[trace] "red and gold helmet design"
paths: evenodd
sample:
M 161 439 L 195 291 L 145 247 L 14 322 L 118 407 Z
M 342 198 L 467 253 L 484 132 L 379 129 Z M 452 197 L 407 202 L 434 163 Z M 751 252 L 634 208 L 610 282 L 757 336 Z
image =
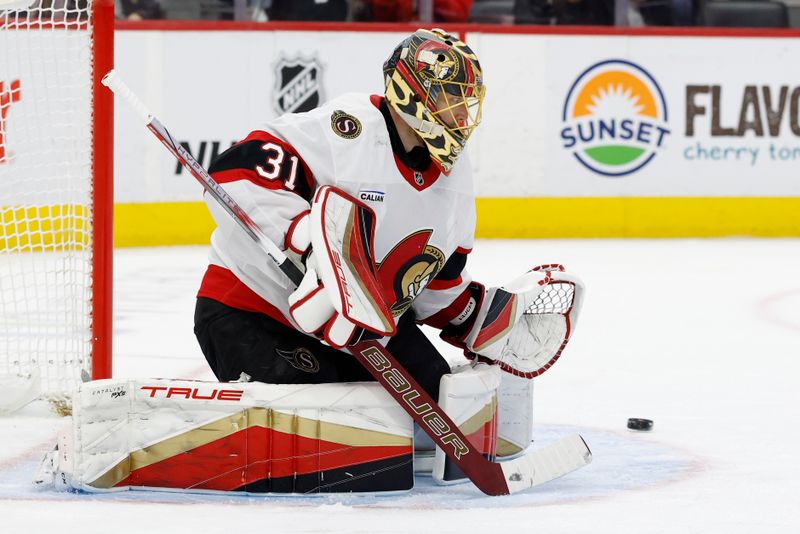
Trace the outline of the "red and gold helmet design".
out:
M 388 102 L 399 115 L 421 138 L 426 145 L 433 161 L 445 174 L 449 173 L 471 134 L 480 122 L 482 106 L 485 91 L 481 67 L 475 54 L 465 43 L 440 29 L 425 30 L 420 29 L 400 43 L 383 66 L 386 89 L 385 94 Z

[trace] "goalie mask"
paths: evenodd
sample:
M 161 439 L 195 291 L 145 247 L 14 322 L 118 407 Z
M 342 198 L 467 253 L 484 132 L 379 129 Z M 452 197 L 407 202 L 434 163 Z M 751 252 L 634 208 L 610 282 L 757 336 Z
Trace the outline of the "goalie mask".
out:
M 389 104 L 399 115 L 423 140 L 433 161 L 445 174 L 449 173 L 471 134 L 480 122 L 482 105 L 485 90 L 481 68 L 476 56 L 466 44 L 440 29 L 426 30 L 420 29 L 401 43 L 394 51 L 383 67 L 386 88 L 385 95 Z

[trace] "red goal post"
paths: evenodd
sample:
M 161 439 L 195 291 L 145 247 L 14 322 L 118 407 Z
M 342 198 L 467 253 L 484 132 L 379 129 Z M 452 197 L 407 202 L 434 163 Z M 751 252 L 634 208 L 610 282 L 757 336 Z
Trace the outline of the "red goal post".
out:
M 11 411 L 31 398 L 68 399 L 72 390 L 86 377 L 101 378 L 111 377 L 113 210 L 113 96 L 99 83 L 104 73 L 113 68 L 114 0 L 55 0 L 49 1 L 0 0 L 0 411 Z

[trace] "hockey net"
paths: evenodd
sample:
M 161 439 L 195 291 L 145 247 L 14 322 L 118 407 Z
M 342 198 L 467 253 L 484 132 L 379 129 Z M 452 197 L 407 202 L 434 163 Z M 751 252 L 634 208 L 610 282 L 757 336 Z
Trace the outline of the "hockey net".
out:
M 111 198 L 111 144 L 113 124 L 110 97 L 96 89 L 99 71 L 111 69 L 113 58 L 113 0 L 44 0 L 40 1 L 0 0 L 0 412 L 10 412 L 38 396 L 68 406 L 70 392 L 85 378 L 110 376 Z

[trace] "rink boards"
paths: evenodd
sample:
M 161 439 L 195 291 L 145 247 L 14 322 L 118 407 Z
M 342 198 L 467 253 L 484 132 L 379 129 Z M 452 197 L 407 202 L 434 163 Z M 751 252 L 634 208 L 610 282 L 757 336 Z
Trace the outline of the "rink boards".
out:
M 562 237 L 762 235 L 766 236 L 800 235 L 797 162 L 800 158 L 800 87 L 787 67 L 800 60 L 800 42 L 793 33 L 703 31 L 649 35 L 641 31 L 520 29 L 482 26 L 455 28 L 477 52 L 484 67 L 487 90 L 483 121 L 468 148 L 478 184 L 479 237 Z M 203 165 L 265 121 L 288 111 L 302 111 L 347 91 L 381 93 L 381 65 L 392 48 L 408 33 L 409 27 L 351 25 L 332 31 L 326 26 L 200 25 L 182 26 L 151 23 L 146 26 L 123 25 L 116 35 L 116 69 Z M 206 243 L 213 224 L 200 201 L 201 189 L 142 127 L 120 101 L 116 112 L 116 245 Z

